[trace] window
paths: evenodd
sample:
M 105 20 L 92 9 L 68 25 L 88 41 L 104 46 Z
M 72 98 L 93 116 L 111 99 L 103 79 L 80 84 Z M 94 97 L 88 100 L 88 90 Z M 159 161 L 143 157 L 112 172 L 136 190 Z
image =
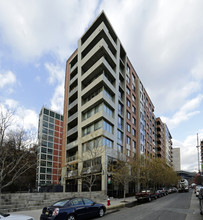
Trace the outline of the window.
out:
M 132 76 L 132 83 L 135 84 L 135 77 L 133 73 Z
M 122 144 L 123 140 L 123 133 L 122 132 L 118 130 L 117 133 L 117 142 L 121 144 Z
M 134 95 L 132 95 L 132 101 L 135 102 L 135 100 L 136 100 Z
M 126 103 L 129 108 L 131 105 L 131 103 L 129 99 L 128 100 L 127 98 Z
M 53 148 L 53 143 L 49 142 L 48 141 L 48 146 L 49 148 Z
M 130 68 L 127 64 L 126 72 L 127 70 L 127 73 L 130 73 Z
M 136 141 L 133 140 L 132 144 L 134 149 L 136 148 Z
M 131 144 L 130 141 L 131 143 L 131 138 L 127 136 L 127 144 L 131 145 L 129 144 Z
M 109 99 L 113 101 L 113 97 L 104 87 L 104 93 Z
M 131 115 L 129 111 L 127 111 L 127 119 L 131 120 Z
M 126 88 L 127 94 L 130 95 L 130 90 L 127 86 Z
M 123 153 L 123 146 L 122 146 L 118 144 L 117 145 L 117 151 Z
M 134 84 L 132 84 L 132 89 L 135 93 L 136 88 Z
M 104 112 L 106 112 L 109 116 L 113 117 L 113 110 L 109 108 L 105 103 L 104 105 Z
M 104 120 L 103 123 L 103 129 L 109 132 L 109 133 L 113 133 L 113 126 L 109 124 L 109 123 Z
M 133 136 L 136 137 L 136 131 L 133 127 L 132 132 Z
M 71 207 L 72 206 L 75 206 L 84 205 L 83 201 L 81 200 L 83 199 L 78 198 L 73 200 L 70 202 Z
M 48 121 L 48 117 L 49 116 L 45 115 L 43 116 L 43 120 Z
M 119 115 L 118 117 L 118 128 L 121 129 L 122 129 L 122 119 Z
M 44 127 L 48 127 L 48 123 L 44 121 L 43 120 L 43 125 Z
M 93 201 L 89 199 L 85 198 L 83 198 L 83 200 L 86 206 L 87 205 L 92 205 L 93 203 Z
M 119 102 L 118 108 L 118 112 L 121 116 L 123 112 L 123 108 L 121 104 Z
M 54 124 L 54 118 L 51 118 L 50 116 L 49 121 L 50 122 Z
M 49 122 L 49 127 L 50 129 L 54 129 L 54 125 L 50 123 Z
M 56 113 L 56 118 L 60 120 L 60 115 Z
M 49 110 L 45 109 L 44 110 L 44 114 L 49 115 Z
M 109 147 L 109 148 L 113 148 L 113 141 L 110 140 L 104 137 L 103 138 L 103 145 Z
M 127 130 L 130 134 L 131 130 L 131 127 L 127 122 Z
M 54 112 L 50 111 L 50 116 L 54 117 Z
M 130 77 L 127 73 L 126 76 L 126 80 L 128 83 L 129 85 L 130 81 Z
M 136 124 L 136 120 L 133 116 L 132 118 L 132 122 L 135 126 Z
M 99 121 L 95 123 L 94 126 L 94 130 L 97 130 L 101 128 L 101 121 Z
M 136 113 L 136 109 L 134 105 L 132 108 L 133 113 Z

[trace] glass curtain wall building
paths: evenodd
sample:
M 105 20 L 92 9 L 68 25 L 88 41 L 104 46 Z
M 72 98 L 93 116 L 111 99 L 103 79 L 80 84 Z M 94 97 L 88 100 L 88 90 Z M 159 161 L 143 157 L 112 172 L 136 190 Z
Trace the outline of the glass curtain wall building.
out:
M 57 113 L 44 107 L 41 110 L 39 117 L 38 132 L 38 138 L 37 161 L 37 185 L 38 187 L 42 186 L 59 184 L 61 180 L 61 168 L 62 142 L 63 120 L 63 115 Z

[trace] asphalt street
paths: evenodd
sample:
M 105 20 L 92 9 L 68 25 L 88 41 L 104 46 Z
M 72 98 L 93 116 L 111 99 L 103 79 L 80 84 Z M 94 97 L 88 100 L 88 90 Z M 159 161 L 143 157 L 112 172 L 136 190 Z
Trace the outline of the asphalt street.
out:
M 145 203 L 129 208 L 127 208 L 127 207 L 105 215 L 102 219 L 105 220 L 117 220 L 121 219 L 128 220 L 163 220 L 198 220 L 203 219 L 203 218 L 199 213 L 198 208 L 196 205 L 198 205 L 198 199 L 193 196 L 192 191 L 188 193 L 179 193 L 171 194 L 167 196 L 160 198 L 149 203 Z M 195 210 L 190 208 L 192 199 L 194 199 L 195 205 L 196 211 Z

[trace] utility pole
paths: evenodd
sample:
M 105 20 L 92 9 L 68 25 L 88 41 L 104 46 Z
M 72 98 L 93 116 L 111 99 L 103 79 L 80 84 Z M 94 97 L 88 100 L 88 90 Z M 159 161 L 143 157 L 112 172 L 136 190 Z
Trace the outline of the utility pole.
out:
M 197 144 L 196 148 L 197 146 L 198 156 L 198 170 L 201 175 L 200 165 L 199 152 L 199 146 L 200 148 L 199 143 L 198 132 L 197 134 Z

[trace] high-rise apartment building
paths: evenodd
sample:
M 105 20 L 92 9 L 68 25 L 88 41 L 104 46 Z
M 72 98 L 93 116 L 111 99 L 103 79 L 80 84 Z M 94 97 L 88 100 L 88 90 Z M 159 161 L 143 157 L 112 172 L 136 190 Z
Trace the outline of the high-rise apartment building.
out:
M 172 137 L 168 128 L 166 124 L 162 122 L 161 118 L 159 117 L 157 118 L 156 119 L 156 151 L 157 157 L 165 159 L 168 164 L 172 164 L 173 160 L 172 140 Z
M 63 116 L 47 108 L 43 107 L 40 112 L 39 118 L 38 131 L 38 138 L 37 161 L 37 187 L 53 184 L 59 184 L 61 180 L 61 168 L 62 142 L 63 120 Z
M 63 134 L 62 157 L 62 179 L 65 191 L 82 191 L 86 190 L 81 178 L 81 174 L 88 174 L 88 168 L 90 168 L 90 160 L 87 154 L 87 149 L 97 145 L 100 149 L 94 159 L 96 162 L 93 169 L 97 176 L 95 186 L 95 190 L 102 190 L 106 195 L 111 184 L 107 181 L 110 174 L 107 165 L 118 158 L 125 160 L 143 155 L 149 158 L 155 157 L 155 125 L 154 106 L 151 100 L 130 61 L 118 37 L 113 29 L 104 12 L 102 12 L 79 40 L 78 47 L 67 61 L 65 85 L 64 106 L 64 121 Z

